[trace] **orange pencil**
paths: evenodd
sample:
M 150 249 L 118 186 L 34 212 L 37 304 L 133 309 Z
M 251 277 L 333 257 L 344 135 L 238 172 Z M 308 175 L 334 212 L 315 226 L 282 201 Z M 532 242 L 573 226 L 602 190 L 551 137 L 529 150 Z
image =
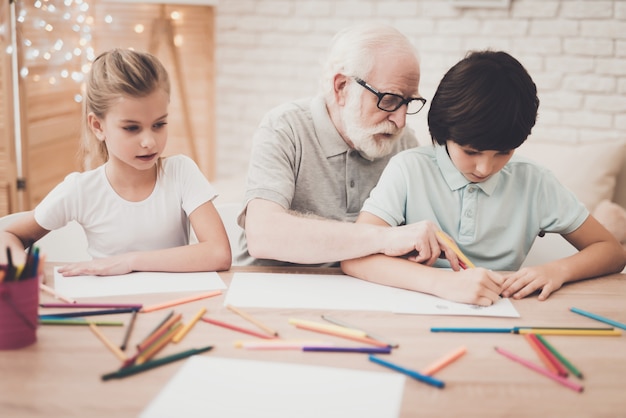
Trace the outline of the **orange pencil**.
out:
M 201 294 L 179 299 L 174 300 L 142 308 L 141 312 L 146 313 L 174 306 L 181 304 L 192 302 L 198 300 L 215 296 L 223 294 L 221 290 L 218 290 L 210 292 Z
M 142 351 L 144 350 L 158 339 L 163 335 L 176 323 L 182 318 L 182 314 L 180 313 L 171 317 L 152 333 L 152 334 L 139 344 L 137 346 L 138 351 Z
M 457 349 L 451 352 L 443 357 L 424 369 L 421 373 L 428 376 L 431 376 L 435 373 L 453 362 L 465 354 L 467 350 L 465 346 L 462 346 Z
M 569 373 L 565 367 L 555 356 L 548 348 L 547 346 L 543 344 L 541 340 L 538 338 L 536 334 L 525 334 L 529 336 L 537 346 L 543 353 L 547 359 L 551 362 L 557 371 L 557 374 L 564 377 L 567 377 Z
M 559 375 L 559 371 L 541 349 L 538 344 L 539 344 L 537 340 L 532 338 L 535 336 L 532 334 L 523 334 L 524 337 L 528 342 L 547 369 L 557 375 Z
M 182 323 L 176 323 L 173 327 L 169 329 L 167 333 L 163 336 L 160 339 L 150 346 L 137 357 L 135 361 L 135 365 L 140 365 L 144 363 L 150 359 L 165 347 L 175 336 L 178 332 L 180 327 L 182 327 Z

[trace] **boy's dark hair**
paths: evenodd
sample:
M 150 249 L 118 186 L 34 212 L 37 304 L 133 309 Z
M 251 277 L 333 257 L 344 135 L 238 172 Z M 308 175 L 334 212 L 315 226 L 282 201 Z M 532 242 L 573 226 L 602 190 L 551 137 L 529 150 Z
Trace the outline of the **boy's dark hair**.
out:
M 539 103 L 536 86 L 528 73 L 521 63 L 507 53 L 491 51 L 470 52 L 470 53 L 447 72 L 441 81 L 433 98 L 428 115 L 429 128 L 433 143 L 444 145 L 448 139 L 462 146 L 469 146 L 477 150 L 489 150 L 506 151 L 516 149 L 527 139 L 536 120 Z

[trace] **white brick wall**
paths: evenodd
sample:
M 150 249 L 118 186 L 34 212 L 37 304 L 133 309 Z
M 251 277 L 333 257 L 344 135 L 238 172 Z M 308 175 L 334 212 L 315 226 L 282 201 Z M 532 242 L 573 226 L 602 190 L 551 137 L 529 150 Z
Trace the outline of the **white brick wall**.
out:
M 343 26 L 362 21 L 377 21 L 392 24 L 409 36 L 419 48 L 422 61 L 421 94 L 429 100 L 445 71 L 471 49 L 503 49 L 518 58 L 530 72 L 538 86 L 541 103 L 539 119 L 532 137 L 576 142 L 612 138 L 626 138 L 626 0 L 512 0 L 509 9 L 457 8 L 444 0 L 217 0 L 216 12 L 217 136 L 217 185 L 225 200 L 239 197 L 246 170 L 252 135 L 265 112 L 279 103 L 315 94 L 317 90 L 320 61 L 333 34 Z M 426 124 L 427 107 L 419 115 L 409 117 L 409 124 L 416 130 L 421 142 L 428 143 L 430 139 Z

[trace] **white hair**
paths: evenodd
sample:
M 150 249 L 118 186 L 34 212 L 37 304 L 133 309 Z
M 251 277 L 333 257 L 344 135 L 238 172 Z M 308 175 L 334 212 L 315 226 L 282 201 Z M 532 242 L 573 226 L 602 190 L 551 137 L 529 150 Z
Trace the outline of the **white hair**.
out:
M 392 53 L 396 51 L 400 54 L 412 53 L 418 58 L 417 51 L 408 38 L 392 26 L 370 23 L 359 24 L 342 29 L 332 39 L 326 61 L 323 67 L 320 88 L 325 97 L 329 99 L 333 93 L 333 79 L 336 74 L 342 74 L 366 79 L 374 65 L 378 52 Z

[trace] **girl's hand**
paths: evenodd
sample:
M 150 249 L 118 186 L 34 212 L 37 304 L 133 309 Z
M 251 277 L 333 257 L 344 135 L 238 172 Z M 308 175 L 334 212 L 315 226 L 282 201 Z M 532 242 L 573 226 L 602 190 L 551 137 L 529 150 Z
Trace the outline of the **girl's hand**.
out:
M 122 255 L 114 256 L 101 259 L 68 264 L 61 267 L 57 270 L 64 276 L 71 276 L 86 275 L 105 276 L 120 275 L 132 272 L 130 265 L 130 254 L 124 254 Z

